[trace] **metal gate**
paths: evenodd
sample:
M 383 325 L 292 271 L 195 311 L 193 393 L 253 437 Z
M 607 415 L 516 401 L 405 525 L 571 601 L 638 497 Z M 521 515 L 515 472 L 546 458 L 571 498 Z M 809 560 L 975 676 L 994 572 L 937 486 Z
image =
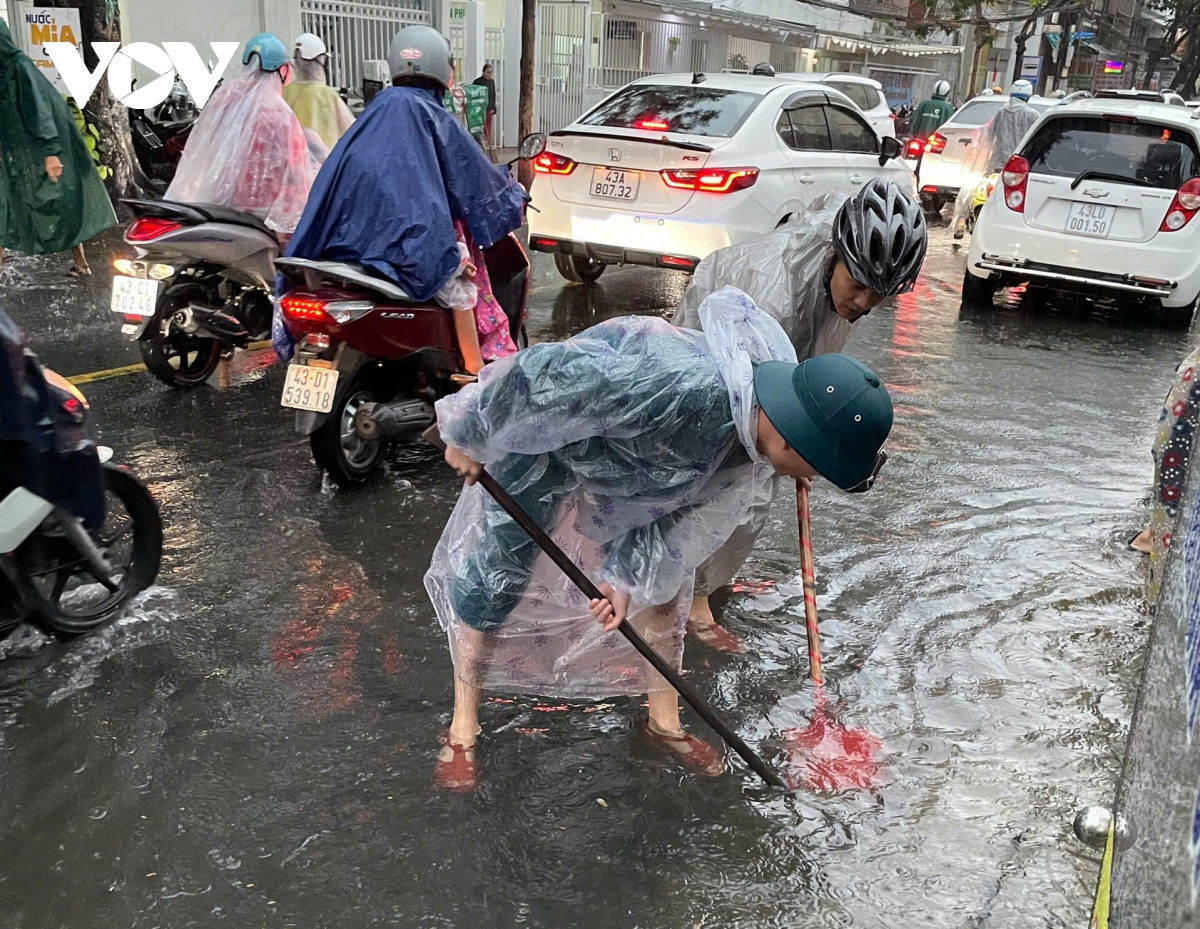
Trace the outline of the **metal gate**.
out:
M 393 36 L 403 27 L 413 24 L 430 25 L 430 13 L 421 7 L 421 0 L 300 0 L 302 28 L 321 37 L 330 49 L 330 78 L 333 85 L 361 91 L 364 61 L 385 59 Z
M 586 110 L 585 81 L 589 63 L 587 59 L 590 3 L 542 2 L 537 6 L 537 24 L 535 122 L 539 131 L 550 132 L 561 128 L 578 118 Z

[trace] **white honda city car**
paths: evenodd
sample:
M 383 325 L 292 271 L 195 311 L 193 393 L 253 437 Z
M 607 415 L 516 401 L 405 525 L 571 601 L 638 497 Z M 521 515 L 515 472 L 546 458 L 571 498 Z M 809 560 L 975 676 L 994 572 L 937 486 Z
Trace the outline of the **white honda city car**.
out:
M 1023 283 L 1061 291 L 1114 298 L 1161 310 L 1165 324 L 1184 328 L 1191 324 L 1200 290 L 1200 173 L 1200 113 L 1180 105 L 1162 103 L 1138 93 L 1100 92 L 1095 98 L 1054 107 L 1035 125 L 1001 173 L 995 189 L 982 208 L 971 240 L 963 286 L 963 302 L 988 304 L 997 288 Z
M 823 194 L 836 191 L 851 194 L 876 175 L 897 182 L 916 194 L 913 172 L 899 159 L 900 145 L 894 138 L 880 139 L 851 100 L 831 86 L 786 78 L 736 74 L 658 74 L 628 84 L 566 128 L 550 134 L 546 151 L 535 159 L 529 241 L 531 249 L 554 254 L 558 269 L 569 281 L 592 282 L 611 264 L 633 264 L 690 271 L 712 251 L 774 229 Z

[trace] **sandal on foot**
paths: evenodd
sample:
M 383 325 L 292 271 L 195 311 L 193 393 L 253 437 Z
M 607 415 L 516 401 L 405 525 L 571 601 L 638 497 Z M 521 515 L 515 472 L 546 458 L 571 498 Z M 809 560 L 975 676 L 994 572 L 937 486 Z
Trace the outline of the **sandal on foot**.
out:
M 77 266 L 73 266 L 68 273 L 72 276 L 76 278 L 91 276 L 92 273 L 90 267 L 86 268 L 81 268 Z
M 747 648 L 742 640 L 715 622 L 708 624 L 695 623 L 689 619 L 686 628 L 687 634 L 692 636 L 698 641 L 716 650 L 734 654 L 741 654 L 746 652 Z
M 450 760 L 444 760 L 439 756 L 436 764 L 433 778 L 435 786 L 445 790 L 464 793 L 472 791 L 478 787 L 478 767 L 474 757 L 476 744 L 467 745 L 451 742 L 448 730 L 439 735 L 439 741 L 443 747 L 451 750 L 452 756 Z
M 638 722 L 639 730 L 644 736 L 662 747 L 687 767 L 704 776 L 715 777 L 725 773 L 726 767 L 723 756 L 704 740 L 685 732 L 678 735 L 659 732 L 651 726 L 648 718 L 644 718 Z

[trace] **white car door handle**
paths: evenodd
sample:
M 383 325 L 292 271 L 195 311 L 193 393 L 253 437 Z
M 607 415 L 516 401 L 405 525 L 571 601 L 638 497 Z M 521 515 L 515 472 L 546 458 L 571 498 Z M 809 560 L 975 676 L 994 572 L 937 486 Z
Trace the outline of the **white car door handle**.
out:
M 861 175 L 857 174 L 852 174 L 850 178 L 851 183 L 856 185 L 864 183 L 865 179 Z
M 810 184 L 815 183 L 816 178 L 813 175 L 806 173 L 799 175 L 800 182 L 804 184 Z

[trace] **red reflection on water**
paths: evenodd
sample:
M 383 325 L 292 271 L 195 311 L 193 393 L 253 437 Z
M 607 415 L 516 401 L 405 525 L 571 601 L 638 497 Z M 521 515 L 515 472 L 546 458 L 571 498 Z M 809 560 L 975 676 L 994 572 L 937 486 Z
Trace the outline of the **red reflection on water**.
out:
M 327 714 L 346 709 L 362 697 L 362 687 L 357 670 L 362 634 L 381 612 L 381 603 L 356 563 L 334 556 L 316 556 L 306 563 L 306 576 L 299 586 L 300 602 L 295 615 L 285 623 L 272 642 L 271 655 L 277 670 L 308 696 L 314 711 Z M 405 667 L 397 636 L 390 633 L 379 646 L 383 670 L 390 675 L 398 673 Z
M 824 692 L 818 692 L 817 702 L 812 719 L 804 729 L 788 728 L 782 733 L 790 764 L 798 775 L 789 786 L 793 788 L 801 784 L 810 791 L 827 792 L 851 789 L 868 789 L 882 783 L 876 757 L 882 746 L 880 738 L 864 730 L 849 729 L 827 715 Z

